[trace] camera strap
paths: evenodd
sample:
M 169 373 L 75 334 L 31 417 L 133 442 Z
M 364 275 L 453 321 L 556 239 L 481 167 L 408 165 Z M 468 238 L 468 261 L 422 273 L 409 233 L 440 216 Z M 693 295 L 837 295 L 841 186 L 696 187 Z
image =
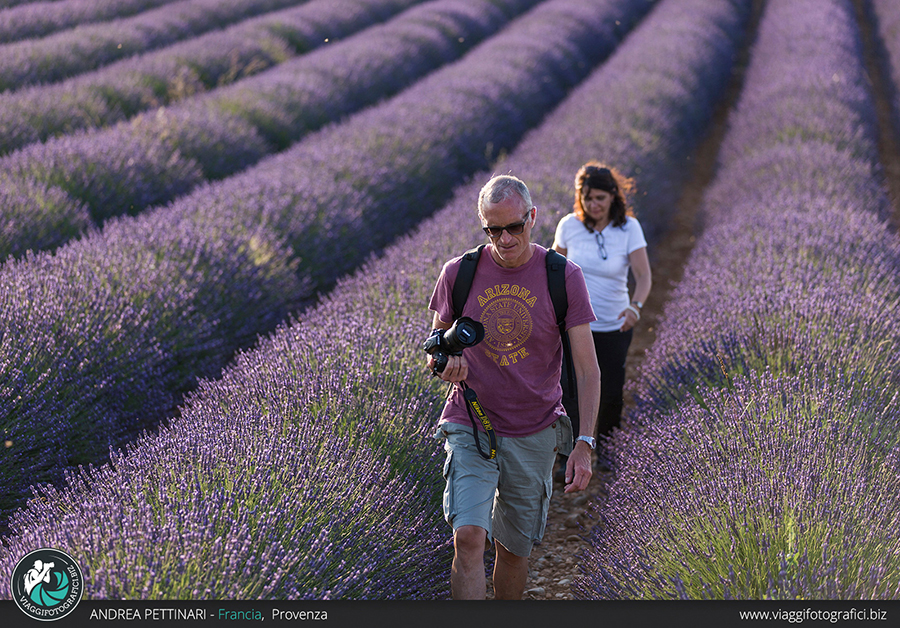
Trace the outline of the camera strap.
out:
M 459 382 L 462 388 L 468 414 L 473 426 L 473 434 L 476 446 L 480 455 L 485 459 L 490 460 L 496 458 L 497 448 L 496 436 L 493 428 L 480 403 L 478 402 L 477 395 L 474 390 L 466 385 L 465 382 Z M 486 432 L 490 441 L 490 455 L 485 454 L 481 446 L 476 422 L 473 416 L 473 411 L 480 421 Z

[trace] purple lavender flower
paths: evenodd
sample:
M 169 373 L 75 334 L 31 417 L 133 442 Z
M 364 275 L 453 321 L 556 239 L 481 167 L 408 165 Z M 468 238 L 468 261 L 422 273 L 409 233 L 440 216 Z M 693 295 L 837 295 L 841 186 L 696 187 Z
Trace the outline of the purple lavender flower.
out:
M 669 328 L 646 363 L 645 375 L 649 378 L 666 364 L 694 364 L 676 356 L 693 347 L 706 356 L 704 371 L 711 378 L 721 371 L 709 342 L 720 336 L 741 337 L 737 330 L 748 326 L 788 333 L 806 329 L 796 321 L 778 320 L 785 314 L 784 305 L 797 290 L 809 291 L 811 277 L 831 278 L 842 269 L 835 261 L 846 258 L 852 290 L 885 282 L 886 298 L 891 299 L 890 278 L 896 263 L 896 249 L 878 221 L 887 215 L 888 203 L 877 171 L 872 100 L 863 100 L 858 86 L 864 81 L 858 35 L 845 2 L 833 2 L 801 17 L 803 10 L 776 3 L 768 11 L 781 17 L 762 21 L 757 49 L 763 52 L 749 67 L 744 92 L 730 120 L 731 129 L 723 144 L 722 160 L 724 172 L 706 194 L 703 219 L 710 237 L 699 241 L 683 282 L 705 287 L 692 297 L 676 296 L 664 318 L 687 317 L 705 322 L 689 333 L 690 324 Z M 809 78 L 804 102 L 821 116 L 814 124 L 830 129 L 831 138 L 798 130 L 797 99 L 781 87 L 785 74 L 827 77 L 819 81 Z M 699 301 L 718 304 L 713 316 L 698 310 Z M 834 33 L 834 11 L 843 16 L 844 29 Z M 839 55 L 822 49 L 855 51 L 855 56 Z M 772 114 L 792 105 L 796 109 L 781 117 Z M 854 320 L 837 318 L 837 329 Z M 681 382 L 696 379 L 691 374 L 675 378 Z M 823 14 L 832 26 L 820 28 Z M 855 299 L 836 306 L 854 307 Z M 768 71 L 777 59 L 778 73 Z M 794 351 L 792 341 L 782 351 Z M 840 83 L 826 78 L 844 76 Z M 830 32 L 833 43 L 821 38 Z M 771 343 L 783 342 L 769 334 Z M 819 351 L 833 351 L 825 344 Z
M 303 140 L 294 148 L 261 163 L 251 174 L 232 178 L 193 206 L 197 220 L 221 223 L 221 215 L 246 225 L 267 225 L 286 236 L 296 251 L 318 250 L 317 256 L 305 256 L 304 269 L 318 286 L 326 286 L 364 259 L 364 255 L 320 246 L 324 240 L 366 232 L 368 251 L 384 246 L 446 199 L 453 185 L 515 143 L 528 128 L 536 123 L 618 40 L 622 25 L 630 25 L 647 7 L 625 8 L 617 2 L 600 2 L 599 7 L 554 2 L 540 5 L 457 62 L 425 78 L 384 105 L 363 111 L 338 127 L 327 127 Z M 376 231 L 366 227 L 383 217 Z
M 644 430 L 618 432 L 614 449 L 617 478 L 600 513 L 604 525 L 596 527 L 583 558 L 585 576 L 576 581 L 576 596 L 583 598 L 628 599 L 894 599 L 900 592 L 897 576 L 896 497 L 900 480 L 897 464 L 897 397 L 887 405 L 870 403 L 875 389 L 858 388 L 855 395 L 802 366 L 793 377 L 753 372 L 735 380 L 733 389 L 700 389 L 703 404 L 689 399 L 670 412 L 657 412 Z M 892 433 L 891 443 L 872 441 L 877 432 Z
M 3 369 L 0 397 L 2 440 L 11 442 L 0 462 L 4 479 L 0 499 L 4 510 L 21 498 L 30 483 L 60 477 L 61 468 L 95 461 L 111 446 L 117 446 L 172 411 L 180 394 L 194 386 L 196 378 L 215 374 L 238 346 L 251 344 L 261 330 L 273 327 L 303 295 L 306 288 L 294 273 L 293 263 L 279 240 L 264 232 L 234 233 L 197 228 L 175 221 L 156 220 L 153 232 L 136 233 L 132 223 L 107 232 L 102 242 L 94 237 L 72 243 L 53 256 L 27 256 L 23 260 L 7 262 L 2 269 L 2 337 Z
M 11 255 L 22 256 L 30 247 L 30 243 L 40 242 L 49 247 L 60 245 L 84 232 L 91 227 L 92 221 L 84 205 L 73 200 L 62 190 L 56 187 L 31 181 L 27 182 L 4 181 L 3 187 L 0 191 L 0 207 L 3 207 L 3 219 L 0 223 L 0 251 Z M 48 215 L 48 209 L 53 213 Z
M 64 493 L 47 486 L 42 498 L 47 514 L 68 502 L 73 508 L 58 521 L 61 533 L 51 543 L 74 552 L 90 579 L 88 598 L 115 599 L 430 599 L 448 596 L 445 574 L 452 554 L 452 543 L 433 496 L 440 493 L 433 480 L 421 480 L 415 465 L 437 465 L 435 445 L 427 446 L 422 430 L 407 430 L 403 439 L 416 441 L 422 452 L 400 469 L 382 451 L 367 445 L 378 433 L 377 418 L 390 419 L 398 408 L 378 399 L 366 409 L 371 421 L 347 431 L 344 425 L 357 418 L 349 412 L 324 410 L 309 415 L 309 382 L 297 381 L 287 369 L 265 372 L 276 379 L 258 381 L 258 387 L 250 396 L 230 396 L 231 383 L 223 381 L 222 396 L 214 404 L 196 403 L 176 424 L 137 444 L 128 455 L 115 454 L 109 466 L 70 476 L 71 486 Z M 43 517 L 37 511 L 21 514 L 11 526 L 23 535 L 0 550 L 4 567 L 41 533 L 31 526 Z M 414 403 L 399 409 L 414 413 L 424 410 Z M 346 374 L 352 379 L 363 372 L 355 369 Z

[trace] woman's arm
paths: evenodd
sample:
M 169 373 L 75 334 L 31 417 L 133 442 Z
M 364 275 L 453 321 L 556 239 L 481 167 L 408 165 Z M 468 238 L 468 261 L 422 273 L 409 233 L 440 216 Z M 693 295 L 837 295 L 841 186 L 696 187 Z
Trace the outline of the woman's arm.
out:
M 646 246 L 632 252 L 629 257 L 632 272 L 635 279 L 635 289 L 631 300 L 645 303 L 650 294 L 652 283 L 652 276 Z
M 632 298 L 632 302 L 637 301 L 643 304 L 649 296 L 652 284 L 652 278 L 646 246 L 632 252 L 629 257 L 632 272 L 635 278 L 635 288 Z M 638 311 L 640 310 L 633 305 L 629 305 L 626 309 L 621 312 L 618 318 L 625 318 L 620 331 L 627 331 L 633 327 L 637 322 L 640 316 L 630 308 L 634 308 Z

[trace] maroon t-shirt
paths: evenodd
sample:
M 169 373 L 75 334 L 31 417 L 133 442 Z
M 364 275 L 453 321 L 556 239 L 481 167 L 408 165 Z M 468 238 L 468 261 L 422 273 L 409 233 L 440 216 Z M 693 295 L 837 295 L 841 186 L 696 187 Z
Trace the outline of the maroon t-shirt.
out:
M 498 265 L 492 257 L 489 243 L 480 256 L 472 286 L 462 314 L 481 322 L 485 328 L 485 339 L 474 347 L 464 350 L 469 369 L 466 384 L 473 389 L 498 435 L 518 437 L 537 433 L 550 425 L 563 413 L 561 385 L 562 343 L 549 291 L 545 261 L 547 250 L 537 244 L 529 261 L 520 267 L 509 269 Z M 595 321 L 581 268 L 569 261 L 565 271 L 568 305 L 566 329 Z M 428 306 L 446 323 L 453 322 L 452 288 L 459 269 L 461 256 L 445 263 Z M 456 385 L 442 412 L 441 420 L 471 425 L 460 387 Z

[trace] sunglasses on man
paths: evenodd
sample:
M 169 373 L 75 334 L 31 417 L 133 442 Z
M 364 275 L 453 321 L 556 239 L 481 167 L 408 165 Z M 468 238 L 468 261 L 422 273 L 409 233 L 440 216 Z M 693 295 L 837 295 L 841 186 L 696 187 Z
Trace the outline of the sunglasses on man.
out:
M 531 212 L 530 208 L 523 216 L 523 220 L 522 221 L 503 226 L 487 226 L 483 227 L 483 230 L 489 238 L 494 239 L 499 238 L 504 230 L 514 236 L 520 235 L 524 232 L 524 228 L 527 223 L 527 218 Z

